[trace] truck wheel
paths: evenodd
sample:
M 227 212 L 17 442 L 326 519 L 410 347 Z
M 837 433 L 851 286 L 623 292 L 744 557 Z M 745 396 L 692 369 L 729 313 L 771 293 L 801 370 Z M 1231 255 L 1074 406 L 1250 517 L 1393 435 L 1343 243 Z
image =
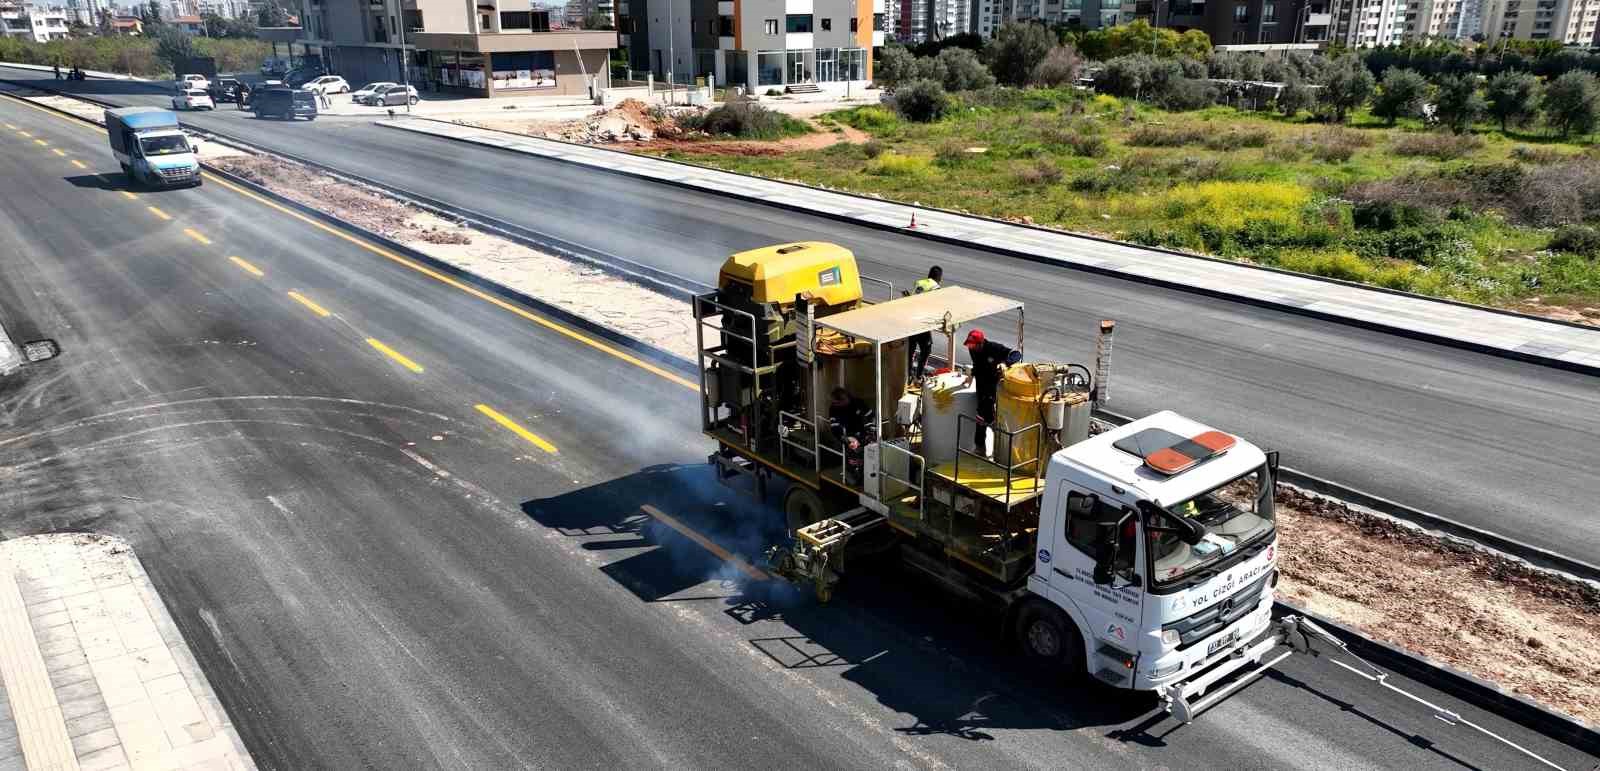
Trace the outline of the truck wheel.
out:
M 1044 602 L 1035 600 L 1029 603 L 1018 615 L 1016 635 L 1025 655 L 1041 663 L 1053 665 L 1073 678 L 1085 673 L 1083 642 L 1080 634 L 1073 623 L 1060 611 Z
M 826 507 L 816 491 L 799 484 L 791 484 L 785 495 L 783 505 L 788 527 L 791 532 L 818 521 L 828 516 Z

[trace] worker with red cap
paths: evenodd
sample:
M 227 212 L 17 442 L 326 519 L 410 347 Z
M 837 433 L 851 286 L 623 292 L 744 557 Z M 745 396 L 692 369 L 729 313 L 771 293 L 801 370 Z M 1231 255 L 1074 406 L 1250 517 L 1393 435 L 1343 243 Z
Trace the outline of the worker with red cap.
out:
M 972 367 L 962 387 L 976 381 L 977 409 L 977 424 L 974 446 L 978 454 L 987 455 L 986 429 L 996 422 L 996 398 L 999 381 L 1005 366 L 1020 361 L 1020 353 L 1002 344 L 988 340 L 982 330 L 972 329 L 965 340 L 964 345 L 968 352 Z

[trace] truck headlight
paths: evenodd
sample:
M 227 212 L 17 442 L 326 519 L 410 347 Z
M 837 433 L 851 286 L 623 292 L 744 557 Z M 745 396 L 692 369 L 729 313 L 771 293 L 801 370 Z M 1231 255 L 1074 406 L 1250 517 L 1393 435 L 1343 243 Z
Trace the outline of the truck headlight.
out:
M 1177 630 L 1173 629 L 1164 629 L 1161 633 L 1161 639 L 1164 645 L 1171 647 L 1175 647 L 1181 643 L 1181 637 Z
M 1184 663 L 1181 659 L 1173 663 L 1154 668 L 1147 673 L 1147 679 L 1158 679 L 1166 677 L 1175 673 L 1182 669 Z

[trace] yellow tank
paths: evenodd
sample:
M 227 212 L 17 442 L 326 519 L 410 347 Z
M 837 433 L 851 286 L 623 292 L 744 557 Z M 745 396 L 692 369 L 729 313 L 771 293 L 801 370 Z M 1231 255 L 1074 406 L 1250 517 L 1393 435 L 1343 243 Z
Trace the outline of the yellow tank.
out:
M 808 292 L 832 313 L 857 305 L 862 297 L 859 273 L 852 253 L 843 247 L 825 242 L 797 242 L 766 247 L 732 254 L 724 263 L 719 274 L 718 289 L 748 288 L 750 299 L 759 304 L 775 303 L 785 307 L 791 306 L 797 294 Z
M 848 339 L 829 329 L 818 333 L 816 357 L 818 391 L 814 396 L 819 424 L 826 424 L 829 400 L 833 387 L 843 386 L 850 394 L 872 404 L 875 375 L 871 344 Z M 896 403 L 905 392 L 906 375 L 909 367 L 905 340 L 882 345 L 883 410 L 890 419 L 884 424 L 885 438 L 894 438 L 900 431 L 892 418 Z
M 1025 463 L 1041 456 L 1047 457 L 1066 444 L 1071 444 L 1079 439 L 1078 432 L 1086 434 L 1090 402 L 1086 393 L 1072 391 L 1062 392 L 1048 390 L 1057 373 L 1065 369 L 1064 365 L 1043 363 L 1022 363 L 1007 368 L 997 396 L 997 422 L 1002 429 L 1013 431 L 1037 424 L 1040 428 L 1016 435 L 1011 451 L 1010 464 Z M 997 461 L 1005 448 L 1003 439 L 994 438 L 990 445 Z M 1043 463 L 1017 470 L 1025 474 L 1044 473 Z

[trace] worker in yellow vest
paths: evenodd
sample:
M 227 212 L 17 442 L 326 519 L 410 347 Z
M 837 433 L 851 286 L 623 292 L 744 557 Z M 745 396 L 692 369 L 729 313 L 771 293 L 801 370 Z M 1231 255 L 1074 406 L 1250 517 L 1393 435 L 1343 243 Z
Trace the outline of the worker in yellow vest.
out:
M 931 350 L 932 342 L 931 332 L 924 332 L 910 338 L 908 347 L 909 365 L 908 374 L 909 382 L 915 384 L 922 379 Z M 914 285 L 914 293 L 919 294 L 939 289 L 943 277 L 942 267 L 935 265 L 930 268 L 926 278 L 918 280 Z

